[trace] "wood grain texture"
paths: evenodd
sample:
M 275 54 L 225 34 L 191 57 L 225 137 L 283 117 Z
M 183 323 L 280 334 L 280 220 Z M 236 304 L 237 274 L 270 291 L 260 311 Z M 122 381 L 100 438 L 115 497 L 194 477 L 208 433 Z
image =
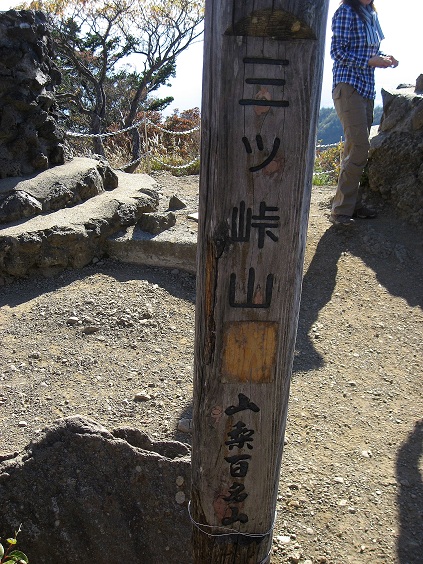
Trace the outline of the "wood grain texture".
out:
M 192 516 L 202 526 L 193 528 L 194 563 L 258 563 L 265 559 L 271 545 L 271 529 L 274 518 L 300 298 L 303 260 L 311 185 L 323 61 L 324 39 L 328 2 L 245 0 L 209 0 L 206 4 L 202 129 L 194 398 Z

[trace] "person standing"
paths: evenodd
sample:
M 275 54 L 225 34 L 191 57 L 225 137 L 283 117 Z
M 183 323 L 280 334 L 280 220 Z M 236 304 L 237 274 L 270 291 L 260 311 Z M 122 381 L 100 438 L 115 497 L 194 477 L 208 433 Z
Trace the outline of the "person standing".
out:
M 332 205 L 330 220 L 333 224 L 345 226 L 354 224 L 354 217 L 366 219 L 376 217 L 376 211 L 363 204 L 360 183 L 360 179 L 367 161 L 370 146 L 369 137 L 373 118 L 374 100 L 376 95 L 374 74 L 375 68 L 398 67 L 398 62 L 392 55 L 384 55 L 380 50 L 380 44 L 384 36 L 380 26 L 373 0 L 343 0 L 332 18 L 332 27 L 331 56 L 333 60 L 333 90 L 332 95 L 336 111 L 344 131 L 344 149 L 337 189 Z

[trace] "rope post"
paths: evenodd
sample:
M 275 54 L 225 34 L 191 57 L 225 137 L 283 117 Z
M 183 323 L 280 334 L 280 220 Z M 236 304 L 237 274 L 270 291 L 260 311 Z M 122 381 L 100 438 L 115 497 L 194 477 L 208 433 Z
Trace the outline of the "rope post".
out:
M 255 564 L 268 562 L 271 549 L 301 290 L 303 261 L 312 181 L 323 64 L 326 21 L 329 0 L 251 0 L 232 2 L 225 0 L 206 0 L 201 155 L 194 380 L 191 512 L 193 523 L 193 564 Z

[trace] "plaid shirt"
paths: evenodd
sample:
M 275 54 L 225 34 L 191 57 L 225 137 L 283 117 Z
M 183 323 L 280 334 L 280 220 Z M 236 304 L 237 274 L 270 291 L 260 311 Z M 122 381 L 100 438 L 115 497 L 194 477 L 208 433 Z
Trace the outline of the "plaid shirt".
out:
M 376 95 L 374 73 L 374 67 L 369 67 L 368 62 L 371 57 L 380 54 L 379 46 L 369 46 L 367 43 L 365 27 L 358 15 L 347 4 L 342 4 L 335 13 L 332 20 L 332 31 L 331 56 L 334 61 L 333 68 L 333 89 L 339 83 L 347 83 L 353 86 L 361 96 L 365 98 L 374 99 Z

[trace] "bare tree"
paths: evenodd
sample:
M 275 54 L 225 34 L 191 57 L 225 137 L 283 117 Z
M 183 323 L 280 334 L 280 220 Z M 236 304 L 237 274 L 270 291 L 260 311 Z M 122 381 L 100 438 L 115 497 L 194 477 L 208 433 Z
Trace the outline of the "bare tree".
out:
M 202 33 L 203 1 L 181 0 L 113 0 L 109 1 L 87 0 L 46 0 L 30 2 L 20 7 L 45 11 L 49 16 L 58 53 L 57 63 L 63 73 L 63 83 L 57 96 L 65 122 L 94 135 L 103 134 L 117 114 L 110 109 L 120 107 L 120 125 L 124 127 L 133 126 L 141 112 L 151 108 L 162 109 L 173 100 L 169 97 L 161 100 L 154 99 L 153 94 L 162 84 L 169 84 L 169 79 L 175 75 L 177 56 L 183 51 Z M 141 155 L 141 145 L 139 132 L 135 127 L 131 132 L 131 165 L 126 169 L 132 173 L 138 165 Z M 96 136 L 93 143 L 94 153 L 105 155 L 101 137 Z M 111 88 L 117 80 L 123 81 L 125 88 Z

